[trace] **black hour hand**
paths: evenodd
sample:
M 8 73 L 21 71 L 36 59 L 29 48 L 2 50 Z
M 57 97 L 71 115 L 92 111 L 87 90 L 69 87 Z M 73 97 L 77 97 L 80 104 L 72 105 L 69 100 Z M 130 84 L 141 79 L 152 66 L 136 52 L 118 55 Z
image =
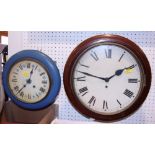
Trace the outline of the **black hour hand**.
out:
M 132 65 L 123 69 L 120 69 L 115 72 L 115 75 L 120 76 L 123 72 L 124 70 L 128 69 L 132 69 L 137 65 Z
M 117 70 L 115 73 L 115 75 L 119 76 L 123 73 L 124 69 L 119 69 L 121 70 Z
M 30 73 L 30 79 L 31 79 L 33 72 L 33 68 Z
M 120 76 L 123 72 L 125 69 L 131 69 L 135 67 L 137 65 L 132 65 L 123 69 L 116 70 L 114 75 L 110 76 L 109 78 L 105 78 L 105 81 L 107 82 L 111 81 L 109 80 L 116 76 Z

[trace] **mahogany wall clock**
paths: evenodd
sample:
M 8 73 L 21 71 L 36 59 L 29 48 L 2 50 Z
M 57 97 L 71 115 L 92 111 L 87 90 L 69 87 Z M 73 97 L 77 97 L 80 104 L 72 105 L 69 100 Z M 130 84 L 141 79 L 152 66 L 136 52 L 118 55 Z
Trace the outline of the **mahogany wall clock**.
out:
M 66 93 L 70 101 L 74 108 L 86 117 L 94 119 L 98 121 L 103 121 L 107 122 L 119 120 L 124 118 L 132 114 L 142 105 L 148 94 L 150 88 L 151 82 L 151 71 L 149 63 L 144 53 L 140 47 L 130 40 L 121 36 L 115 35 L 99 35 L 90 38 L 84 41 L 77 46 L 73 51 L 69 57 L 65 66 L 64 73 L 64 85 Z

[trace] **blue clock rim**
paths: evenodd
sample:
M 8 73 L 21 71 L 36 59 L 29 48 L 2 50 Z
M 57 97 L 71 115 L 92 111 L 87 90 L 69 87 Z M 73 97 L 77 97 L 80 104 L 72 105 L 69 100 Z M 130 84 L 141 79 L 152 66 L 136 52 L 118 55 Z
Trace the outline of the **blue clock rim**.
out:
M 22 50 L 11 57 L 7 62 L 4 67 L 2 78 L 3 86 L 6 93 L 11 99 L 15 104 L 22 108 L 29 110 L 38 110 L 43 109 L 54 103 L 54 100 L 55 102 L 57 96 L 59 93 L 61 85 L 61 80 L 59 71 L 54 61 L 49 57 L 43 53 L 39 51 L 35 50 Z M 33 103 L 31 104 L 25 103 L 17 99 L 12 93 L 8 85 L 8 76 L 11 68 L 13 64 L 19 61 L 25 59 L 27 59 L 30 58 L 40 62 L 40 64 L 43 64 L 44 68 L 48 71 L 49 77 L 52 82 L 52 86 L 48 94 L 45 98 L 38 102 L 34 104 Z

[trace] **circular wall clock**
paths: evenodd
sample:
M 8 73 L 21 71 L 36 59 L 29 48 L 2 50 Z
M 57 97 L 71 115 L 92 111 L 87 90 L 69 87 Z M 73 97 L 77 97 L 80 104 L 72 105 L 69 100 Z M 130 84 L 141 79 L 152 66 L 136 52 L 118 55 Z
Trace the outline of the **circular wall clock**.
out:
M 3 83 L 4 89 L 9 97 L 11 98 L 14 103 L 21 107 L 25 109 L 32 110 L 37 110 L 42 109 L 54 103 L 55 99 L 59 92 L 61 83 L 60 76 L 58 69 L 55 63 L 56 62 L 53 62 L 51 58 L 44 54 L 38 51 L 34 50 L 24 50 L 12 56 L 7 62 L 4 68 L 3 75 Z
M 69 57 L 65 66 L 64 73 L 64 85 L 66 93 L 71 103 L 75 109 L 85 116 L 94 119 L 98 121 L 103 121 L 107 122 L 119 120 L 124 118 L 130 115 L 138 109 L 142 104 L 146 98 L 150 88 L 151 82 L 151 71 L 149 63 L 145 55 L 141 49 L 134 43 L 128 39 L 117 35 L 99 35 L 90 38 L 84 41 L 75 48 Z

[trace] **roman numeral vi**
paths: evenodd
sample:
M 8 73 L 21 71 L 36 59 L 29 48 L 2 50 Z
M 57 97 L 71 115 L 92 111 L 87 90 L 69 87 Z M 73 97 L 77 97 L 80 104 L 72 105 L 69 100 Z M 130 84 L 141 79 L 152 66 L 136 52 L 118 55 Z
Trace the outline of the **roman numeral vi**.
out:
M 108 110 L 108 105 L 107 101 L 104 100 L 103 103 L 103 108 L 105 111 Z

